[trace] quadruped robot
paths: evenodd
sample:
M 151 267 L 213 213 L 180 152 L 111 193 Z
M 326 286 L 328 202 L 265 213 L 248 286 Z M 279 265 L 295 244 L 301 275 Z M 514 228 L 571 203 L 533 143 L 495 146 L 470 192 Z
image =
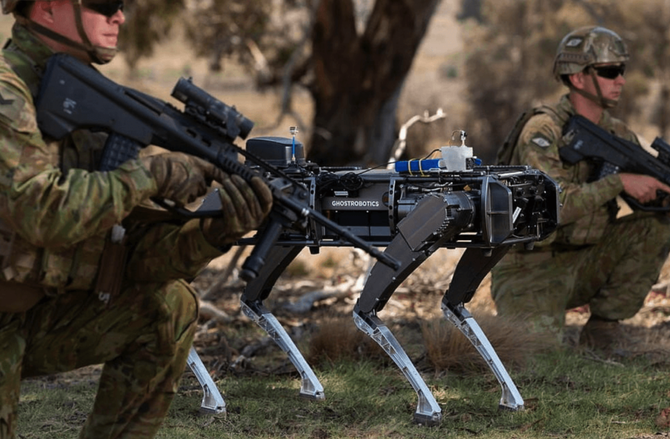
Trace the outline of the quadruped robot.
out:
M 465 248 L 441 305 L 444 315 L 470 340 L 503 386 L 500 406 L 514 411 L 523 408 L 524 401 L 479 325 L 463 306 L 470 301 L 482 280 L 513 244 L 531 247 L 554 232 L 559 222 L 559 187 L 548 175 L 527 166 L 482 166 L 465 143 L 465 132 L 461 136 L 461 145 L 440 148 L 440 158 L 395 162 L 394 169 L 326 168 L 306 161 L 302 144 L 293 138 L 261 137 L 248 139 L 244 150 L 233 144 L 238 137 L 246 140 L 254 122 L 182 77 L 171 95 L 185 106 L 183 110 L 150 95 L 117 84 L 70 55 L 56 54 L 49 60 L 35 104 L 39 128 L 45 136 L 58 141 L 80 128 L 108 133 L 98 170 L 109 171 L 138 156 L 141 149 L 150 145 L 194 155 L 211 162 L 225 172 L 237 174 L 246 181 L 261 175 L 272 191 L 273 205 L 266 224 L 255 236 L 240 240 L 237 244 L 254 246 L 241 268 L 240 277 L 247 281 L 241 300 L 242 312 L 259 325 L 284 350 L 301 376 L 300 395 L 317 400 L 325 398 L 323 386 L 277 319 L 263 304 L 282 272 L 305 247 L 316 253 L 322 247 L 356 246 L 376 258 L 352 314 L 356 326 L 379 344 L 400 369 L 419 396 L 414 419 L 421 424 L 435 424 L 441 421 L 440 407 L 406 353 L 379 315 L 397 287 L 438 249 Z M 225 401 L 193 348 L 187 361 L 205 391 L 200 408 L 207 413 L 225 412 Z M 222 214 L 218 195 L 207 197 L 196 213 L 154 200 L 183 220 Z M 125 229 L 121 223 L 115 227 L 121 236 Z
M 307 189 L 310 207 L 375 247 L 384 248 L 384 253 L 397 262 L 396 267 L 378 261 L 373 265 L 353 311 L 354 324 L 382 347 L 404 375 L 419 397 L 414 417 L 415 423 L 437 425 L 441 419 L 441 408 L 401 345 L 378 315 L 399 285 L 430 256 L 440 248 L 465 248 L 440 305 L 444 316 L 466 336 L 486 362 L 503 388 L 499 407 L 511 410 L 523 410 L 524 402 L 517 388 L 482 330 L 464 305 L 471 300 L 482 280 L 515 243 L 530 248 L 555 230 L 559 221 L 558 185 L 545 174 L 526 166 L 480 166 L 470 147 L 465 145 L 463 132 L 461 145 L 440 148 L 441 158 L 395 162 L 394 169 L 362 169 L 357 167 L 321 168 L 305 160 L 302 144 L 293 138 L 271 137 L 250 138 L 247 142 L 247 151 L 281 170 Z M 305 247 L 317 254 L 320 247 L 352 245 L 327 228 L 312 221 L 303 231 L 281 227 L 276 240 L 250 277 L 246 272 L 247 283 L 241 301 L 242 312 L 264 330 L 288 356 L 301 377 L 300 396 L 317 400 L 325 399 L 324 388 L 298 348 L 272 313 L 263 304 L 281 274 Z M 225 412 L 225 401 L 193 348 L 187 362 L 204 390 L 201 411 L 211 413 Z M 238 242 L 245 245 L 256 245 L 259 239 L 258 235 Z M 205 199 L 203 207 L 212 208 L 218 197 Z

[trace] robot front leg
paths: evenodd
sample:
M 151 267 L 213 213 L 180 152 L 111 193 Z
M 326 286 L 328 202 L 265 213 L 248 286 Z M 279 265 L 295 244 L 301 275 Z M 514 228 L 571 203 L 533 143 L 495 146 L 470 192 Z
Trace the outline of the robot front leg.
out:
M 263 306 L 263 301 L 267 298 L 280 275 L 302 250 L 303 246 L 286 247 L 280 246 L 274 246 L 268 254 L 267 260 L 259 272 L 258 277 L 248 283 L 241 299 L 241 306 L 242 312 L 264 330 L 286 354 L 301 376 L 300 396 L 310 399 L 319 400 L 325 399 L 324 389 L 306 360 L 288 334 L 273 314 Z
M 462 304 L 454 308 L 442 302 L 442 310 L 446 318 L 451 322 L 464 334 L 477 350 L 485 361 L 496 377 L 502 388 L 502 395 L 499 404 L 499 408 L 515 411 L 524 410 L 524 402 L 516 386 L 511 378 L 482 330 L 470 313 L 464 308 Z
M 289 359 L 298 371 L 301 377 L 301 386 L 299 394 L 302 397 L 315 400 L 321 400 L 325 399 L 324 389 L 311 368 L 299 350 L 290 337 L 273 314 L 263 307 L 260 302 L 250 303 L 241 301 L 242 312 L 264 330 L 287 355 Z
M 502 388 L 502 396 L 498 405 L 502 408 L 516 411 L 524 409 L 524 402 L 516 386 L 486 336 L 470 313 L 465 308 L 463 303 L 470 301 L 481 282 L 491 269 L 508 251 L 509 246 L 503 246 L 493 249 L 488 255 L 480 249 L 470 248 L 465 251 L 458 264 L 448 291 L 444 295 L 441 306 L 444 316 L 459 329 L 478 351 L 498 380 Z
M 412 212 L 398 224 L 398 232 L 384 252 L 401 263 L 398 269 L 394 269 L 377 262 L 371 271 L 354 311 L 354 319 L 358 327 L 380 345 L 399 367 L 417 393 L 419 400 L 414 418 L 417 423 L 428 424 L 438 424 L 441 420 L 441 409 L 435 399 L 411 361 L 388 328 L 377 318 L 376 313 L 381 311 L 397 287 L 441 245 L 456 236 L 471 220 L 472 206 L 466 197 L 451 194 L 447 196 L 428 195 L 419 201 Z
M 441 409 L 425 382 L 400 344 L 385 324 L 372 313 L 363 313 L 356 307 L 353 313 L 354 321 L 357 327 L 375 341 L 387 354 L 395 363 L 399 368 L 416 392 L 418 397 L 418 403 L 416 411 L 414 414 L 414 421 L 419 424 L 428 425 L 438 425 L 441 420 Z
M 262 307 L 262 302 L 269 294 L 276 280 L 288 265 L 302 250 L 301 246 L 295 247 L 275 247 L 268 256 L 268 262 L 261 270 L 258 277 L 248 283 L 242 301 L 242 311 L 256 323 L 264 329 L 289 356 L 303 378 L 300 394 L 304 396 L 316 399 L 323 399 L 323 388 L 288 335 L 273 315 Z M 225 401 L 198 355 L 196 350 L 192 347 L 188 355 L 187 363 L 201 385 L 204 394 L 202 399 L 200 411 L 204 413 L 218 414 L 226 411 Z
M 396 364 L 418 395 L 418 403 L 414 418 L 414 422 L 425 425 L 435 425 L 441 422 L 441 409 L 425 382 L 400 344 L 389 329 L 376 315 L 384 306 L 399 284 L 421 264 L 429 256 L 426 252 L 412 251 L 403 238 L 399 237 L 393 240 L 385 251 L 401 262 L 401 266 L 397 271 L 377 262 L 370 273 L 360 297 L 354 309 L 353 316 L 356 326 L 376 342 Z

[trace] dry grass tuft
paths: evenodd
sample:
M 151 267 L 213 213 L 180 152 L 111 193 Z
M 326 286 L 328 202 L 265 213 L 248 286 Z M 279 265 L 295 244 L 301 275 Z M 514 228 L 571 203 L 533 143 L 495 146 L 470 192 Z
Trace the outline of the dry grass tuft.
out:
M 437 371 L 451 371 L 479 373 L 488 370 L 488 366 L 471 343 L 453 324 L 442 317 L 421 322 L 421 342 L 425 350 L 427 364 Z M 365 360 L 388 362 L 389 358 L 377 344 L 354 326 L 349 318 L 336 318 L 324 322 L 310 340 L 307 358 L 310 363 L 322 364 L 346 360 L 356 361 Z M 472 313 L 503 363 L 507 367 L 522 367 L 529 358 L 540 352 L 558 348 L 559 344 L 554 335 L 534 333 L 528 330 L 523 319 L 501 319 L 488 312 L 479 310 Z
M 632 356 L 641 356 L 646 358 L 652 364 L 660 366 L 670 364 L 670 324 L 664 322 L 649 328 L 626 326 L 628 333 L 631 338 L 629 346 L 624 347 L 630 351 Z
M 364 359 L 386 361 L 387 357 L 382 348 L 355 326 L 351 319 L 342 317 L 330 319 L 320 324 L 319 329 L 310 339 L 307 358 L 308 362 L 316 364 L 332 363 L 343 360 L 352 360 L 356 361 Z
M 558 348 L 558 342 L 554 336 L 547 334 L 540 334 L 529 331 L 522 318 L 510 319 L 501 319 L 490 313 L 474 311 L 472 314 L 505 366 L 512 366 L 519 367 L 523 366 L 528 358 L 542 351 Z M 487 365 L 470 341 L 451 323 L 443 318 L 423 322 L 422 331 L 428 362 L 438 371 L 480 372 L 488 369 Z

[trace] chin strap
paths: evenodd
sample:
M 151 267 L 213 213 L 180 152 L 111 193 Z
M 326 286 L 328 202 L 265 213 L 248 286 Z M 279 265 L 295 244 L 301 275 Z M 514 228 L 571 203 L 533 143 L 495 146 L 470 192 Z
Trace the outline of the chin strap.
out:
M 604 108 L 611 108 L 615 107 L 619 103 L 615 100 L 609 99 L 603 97 L 599 84 L 596 77 L 596 73 L 594 69 L 589 66 L 585 68 L 587 69 L 596 89 L 597 95 L 594 95 L 583 90 L 575 88 L 572 84 L 573 83 L 569 83 L 569 88 L 573 91 L 591 100 L 599 105 Z
M 93 45 L 87 35 L 83 25 L 82 14 L 81 8 L 82 8 L 81 0 L 72 0 L 77 30 L 82 41 L 81 43 L 72 40 L 62 35 L 27 18 L 15 14 L 16 21 L 32 31 L 47 37 L 57 42 L 86 53 L 92 62 L 99 64 L 105 64 L 112 60 L 118 50 L 115 48 L 106 48 Z
M 71 1 L 74 11 L 75 19 L 77 30 L 82 41 L 86 51 L 91 58 L 93 62 L 100 62 L 98 55 L 86 32 L 84 28 L 82 16 L 82 7 L 81 0 L 73 0 Z

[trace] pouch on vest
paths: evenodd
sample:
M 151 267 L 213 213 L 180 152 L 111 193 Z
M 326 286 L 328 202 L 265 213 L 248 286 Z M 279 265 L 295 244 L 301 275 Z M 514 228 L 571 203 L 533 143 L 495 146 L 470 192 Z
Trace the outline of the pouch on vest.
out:
M 128 252 L 126 242 L 125 229 L 119 225 L 115 225 L 110 234 L 110 237 L 106 240 L 100 264 L 100 268 L 94 291 L 98 296 L 99 299 L 108 305 L 113 297 L 119 294 L 121 290 L 127 256 Z

